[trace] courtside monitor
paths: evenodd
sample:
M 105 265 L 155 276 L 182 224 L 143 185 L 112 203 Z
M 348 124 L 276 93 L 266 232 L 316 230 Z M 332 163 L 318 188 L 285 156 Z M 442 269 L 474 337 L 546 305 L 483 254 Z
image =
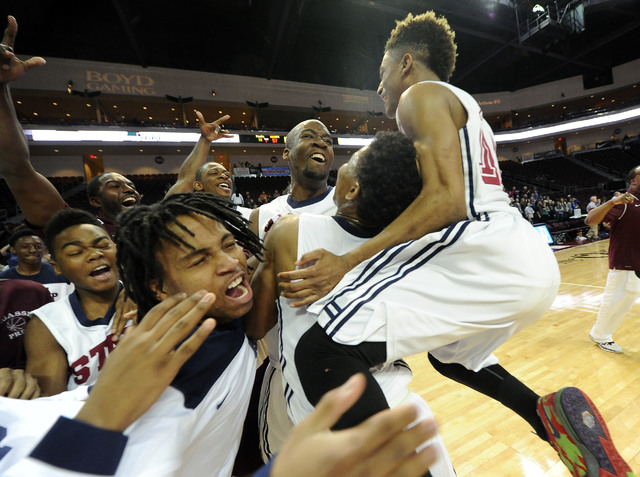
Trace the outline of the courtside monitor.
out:
M 546 242 L 548 244 L 553 244 L 553 239 L 546 225 L 542 224 L 543 225 L 539 225 L 533 226 L 536 230 Z

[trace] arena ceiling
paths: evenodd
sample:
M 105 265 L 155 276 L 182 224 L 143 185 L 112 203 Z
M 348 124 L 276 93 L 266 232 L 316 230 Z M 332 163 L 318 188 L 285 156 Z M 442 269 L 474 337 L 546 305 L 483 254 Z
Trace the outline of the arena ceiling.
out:
M 612 67 L 640 57 L 640 0 L 557 0 L 560 9 L 584 5 L 584 31 L 578 34 L 553 23 L 521 42 L 523 22 L 536 3 L 553 6 L 553 2 L 521 0 L 217 0 L 184 1 L 134 0 L 68 0 L 64 2 L 41 0 L 3 0 L 0 4 L 0 15 L 15 15 L 19 24 L 16 53 L 25 54 L 194 70 L 375 90 L 378 82 L 378 69 L 385 41 L 396 20 L 411 12 L 418 13 L 430 9 L 446 16 L 455 31 L 459 52 L 457 66 L 451 82 L 473 93 L 513 90 L 577 75 L 585 75 L 586 81 L 606 82 Z

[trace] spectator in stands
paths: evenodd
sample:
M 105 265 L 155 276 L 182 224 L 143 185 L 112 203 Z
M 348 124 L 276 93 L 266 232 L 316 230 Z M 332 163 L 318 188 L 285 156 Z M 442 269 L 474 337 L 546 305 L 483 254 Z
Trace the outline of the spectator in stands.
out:
M 540 218 L 542 222 L 547 222 L 550 220 L 551 216 L 551 211 L 547 200 L 539 200 L 538 203 L 538 209 L 540 216 Z
M 528 202 L 525 207 L 524 212 L 524 217 L 531 223 L 533 223 L 535 212 L 530 202 Z
M 44 249 L 44 245 L 41 239 L 30 229 L 24 227 L 16 230 L 9 240 L 10 250 L 17 258 L 17 266 L 4 271 L 0 273 L 0 279 L 17 279 L 34 281 L 44 285 L 49 291 L 53 300 L 58 300 L 64 297 L 73 290 L 73 286 L 69 284 L 67 278 L 56 273 L 54 269 L 50 264 L 43 261 Z
M 561 221 L 567 219 L 567 211 L 562 199 L 561 199 L 557 201 L 556 200 L 554 207 L 554 211 L 556 219 Z
M 240 192 L 239 192 L 235 186 L 235 182 L 233 186 L 234 192 L 231 194 L 230 199 L 232 203 L 238 206 L 243 206 L 244 204 L 244 198 Z
M 609 266 L 609 271 L 601 305 L 595 322 L 588 336 L 603 350 L 612 353 L 622 353 L 623 349 L 612 339 L 614 334 L 640 294 L 640 248 L 637 243 L 640 232 L 640 165 L 631 170 L 627 176 L 628 188 L 626 192 L 618 195 L 590 211 L 585 220 L 586 224 L 591 226 L 606 221 L 610 223 Z
M 261 205 L 268 203 L 271 199 L 270 195 L 265 191 L 263 190 L 259 196 L 258 199 L 258 204 Z

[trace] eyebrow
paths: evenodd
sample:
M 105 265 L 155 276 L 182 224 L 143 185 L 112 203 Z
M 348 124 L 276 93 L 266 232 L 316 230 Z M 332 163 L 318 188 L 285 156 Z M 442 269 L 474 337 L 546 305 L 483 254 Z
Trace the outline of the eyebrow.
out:
M 61 250 L 64 250 L 66 247 L 71 246 L 84 246 L 84 242 L 77 240 L 73 241 L 70 241 L 65 243 L 61 246 Z M 101 241 L 105 239 L 109 239 L 110 238 L 105 235 L 98 237 L 91 242 L 92 245 L 94 245 Z
M 178 259 L 178 262 L 182 262 L 187 261 L 195 256 L 199 255 L 206 252 L 207 248 L 200 248 L 202 249 L 197 249 L 191 250 L 187 253 Z M 235 238 L 232 233 L 228 232 L 221 237 L 221 243 L 228 239 L 230 237 Z
M 308 128 L 301 130 L 300 135 L 301 135 L 306 132 L 310 132 L 317 135 L 317 133 L 315 130 Z M 329 132 L 323 131 L 322 136 L 323 137 L 331 137 Z

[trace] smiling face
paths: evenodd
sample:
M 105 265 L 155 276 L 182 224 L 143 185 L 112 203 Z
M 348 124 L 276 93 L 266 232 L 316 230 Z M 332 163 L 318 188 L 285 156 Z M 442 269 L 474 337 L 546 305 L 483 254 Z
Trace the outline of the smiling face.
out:
M 333 142 L 329 132 L 322 122 L 315 120 L 310 120 L 302 123 L 294 128 L 287 139 L 287 147 L 283 153 L 283 158 L 289 162 L 293 184 L 308 185 L 312 188 L 325 187 L 334 157 Z
M 253 293 L 247 279 L 247 268 L 245 255 L 241 246 L 237 244 L 233 236 L 221 223 L 197 214 L 179 216 L 179 221 L 195 235 L 193 237 L 174 224 L 168 227 L 186 242 L 192 245 L 193 249 L 182 244 L 178 246 L 163 240 L 156 254 L 156 259 L 164 271 L 163 276 L 162 291 L 158 287 L 157 281 L 150 284 L 160 300 L 177 293 L 184 292 L 190 295 L 204 289 L 215 294 L 216 298 L 206 316 L 215 318 L 221 323 L 230 322 L 242 316 L 251 309 Z
M 55 237 L 53 254 L 55 258 L 52 262 L 58 272 L 66 276 L 75 286 L 79 292 L 103 293 L 118 290 L 118 273 L 116 265 L 116 246 L 104 229 L 92 224 L 82 224 L 68 227 Z
M 16 239 L 14 246 L 10 248 L 11 252 L 16 255 L 19 264 L 23 264 L 36 266 L 41 263 L 44 252 L 44 248 L 42 240 L 36 236 L 24 236 Z
M 230 175 L 227 169 L 219 163 L 210 162 L 203 165 L 197 174 L 198 178 L 194 181 L 193 188 L 197 191 L 201 191 L 211 193 L 228 199 L 231 195 L 232 189 L 232 183 Z
M 398 59 L 398 54 L 386 50 L 380 66 L 380 82 L 377 91 L 377 93 L 383 101 L 385 105 L 385 113 L 388 118 L 395 118 L 400 97 L 406 88 L 402 83 L 402 64 L 401 59 Z
M 105 173 L 99 178 L 100 188 L 95 197 L 90 198 L 90 203 L 95 207 L 100 209 L 100 215 L 106 219 L 113 220 L 122 211 L 130 208 L 138 204 L 141 200 L 141 196 L 137 191 L 134 184 L 128 179 L 120 174 L 114 173 Z

